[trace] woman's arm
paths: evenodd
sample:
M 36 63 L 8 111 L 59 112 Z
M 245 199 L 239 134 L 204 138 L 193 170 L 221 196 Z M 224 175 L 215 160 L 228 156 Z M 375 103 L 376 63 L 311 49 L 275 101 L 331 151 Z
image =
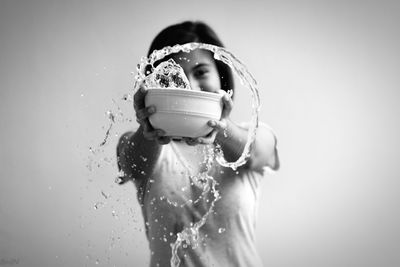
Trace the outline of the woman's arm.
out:
M 245 166 L 257 171 L 262 171 L 264 167 L 269 167 L 273 170 L 279 169 L 279 160 L 277 150 L 277 140 L 271 129 L 264 124 L 260 124 L 257 130 L 257 134 L 252 149 L 250 156 Z M 225 159 L 230 162 L 234 162 L 241 156 L 248 138 L 248 129 L 237 125 L 228 118 L 225 122 L 226 126 L 224 131 L 219 131 L 216 137 L 216 141 L 220 144 L 223 151 Z
M 136 115 L 136 119 L 140 126 L 136 132 L 128 132 L 121 137 L 117 146 L 117 157 L 119 170 L 123 171 L 120 182 L 123 183 L 130 179 L 142 180 L 150 175 L 159 156 L 161 151 L 161 146 L 170 142 L 170 138 L 165 136 L 165 132 L 160 129 L 154 129 L 149 122 L 148 117 L 157 111 L 154 106 L 150 106 L 146 107 L 144 101 L 147 91 L 142 85 L 136 92 L 134 96 L 134 107 Z
M 142 180 L 150 175 L 159 156 L 161 151 L 161 146 L 158 142 L 144 138 L 143 132 L 143 128 L 140 126 L 136 132 L 127 132 L 120 138 L 117 147 L 117 159 L 119 170 L 123 172 L 123 174 L 120 178 L 120 183 L 124 183 L 129 180 L 135 179 L 136 180 Z
M 231 98 L 227 93 L 222 97 L 223 105 L 223 109 L 221 118 L 219 121 L 213 120 L 209 121 L 208 125 L 214 129 L 215 135 L 215 140 L 220 144 L 223 151 L 225 159 L 229 162 L 235 162 L 241 155 L 247 142 L 248 134 L 248 128 L 237 125 L 229 118 L 233 107 L 233 103 Z M 273 170 L 279 169 L 279 160 L 277 150 L 277 140 L 272 130 L 264 124 L 260 124 L 257 130 L 256 139 L 254 142 L 250 156 L 245 166 L 256 171 L 263 172 L 263 167 L 269 167 Z M 204 141 L 201 137 L 199 141 Z

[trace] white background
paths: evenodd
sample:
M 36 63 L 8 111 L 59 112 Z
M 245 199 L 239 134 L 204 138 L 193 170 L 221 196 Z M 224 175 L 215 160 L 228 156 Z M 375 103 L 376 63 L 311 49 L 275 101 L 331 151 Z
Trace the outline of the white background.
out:
M 258 81 L 262 105 L 260 119 L 273 127 L 278 135 L 282 170 L 263 181 L 257 233 L 258 248 L 266 266 L 312 267 L 367 266 L 400 266 L 400 179 L 399 165 L 400 107 L 399 103 L 400 65 L 400 4 L 395 1 L 117 1 L 22 1 L 0 0 L 0 261 L 2 265 L 35 266 L 142 266 L 148 265 L 149 251 L 143 230 L 143 223 L 133 185 L 118 186 L 113 182 L 117 174 L 115 163 L 115 147 L 119 134 L 135 127 L 131 103 L 120 100 L 124 94 L 132 93 L 135 67 L 147 50 L 154 36 L 166 26 L 188 19 L 200 19 L 210 24 L 220 36 L 227 48 L 243 61 Z M 124 114 L 113 127 L 106 146 L 98 149 L 109 125 L 106 111 L 117 112 L 119 106 Z M 234 108 L 241 112 L 249 109 L 248 92 L 239 89 Z M 95 154 L 90 152 L 89 147 L 97 149 Z

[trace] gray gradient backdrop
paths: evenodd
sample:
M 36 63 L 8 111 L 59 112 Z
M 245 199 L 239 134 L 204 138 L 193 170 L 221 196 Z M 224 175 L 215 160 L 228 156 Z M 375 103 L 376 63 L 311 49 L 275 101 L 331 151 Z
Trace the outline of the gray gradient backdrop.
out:
M 400 173 L 399 169 L 400 105 L 400 51 L 400 4 L 394 1 L 108 1 L 0 1 L 0 265 L 38 266 L 147 266 L 149 253 L 133 185 L 117 186 L 113 181 L 116 176 L 114 150 L 118 134 L 135 126 L 134 122 L 119 122 L 114 125 L 107 145 L 93 155 L 88 147 L 98 148 L 109 125 L 106 110 L 123 111 L 125 120 L 134 116 L 131 104 L 121 100 L 123 95 L 132 91 L 135 66 L 146 53 L 149 45 L 156 33 L 167 25 L 187 19 L 204 19 L 218 32 L 228 48 L 245 63 L 259 83 L 262 105 L 261 120 L 270 124 L 278 135 L 282 166 L 278 173 L 267 176 L 262 184 L 263 194 L 258 223 L 257 242 L 265 265 L 299 267 L 400 266 Z M 242 111 L 248 110 L 251 103 L 245 90 L 240 90 L 235 109 Z M 236 112 L 236 119 L 247 119 L 241 112 Z

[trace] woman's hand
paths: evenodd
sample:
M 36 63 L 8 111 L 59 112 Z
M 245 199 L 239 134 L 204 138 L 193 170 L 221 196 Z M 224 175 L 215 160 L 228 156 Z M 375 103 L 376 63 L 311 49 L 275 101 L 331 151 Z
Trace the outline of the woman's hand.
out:
M 154 129 L 150 123 L 148 117 L 156 112 L 155 106 L 151 106 L 145 107 L 145 97 L 147 93 L 147 90 L 142 84 L 137 91 L 134 96 L 134 107 L 136 115 L 136 120 L 142 128 L 144 137 L 149 140 L 153 140 L 160 144 L 166 144 L 171 141 L 171 137 L 164 136 L 165 132 L 161 129 Z
M 213 129 L 207 136 L 196 138 L 184 138 L 184 139 L 188 145 L 206 144 L 210 144 L 214 142 L 217 137 L 217 135 L 220 136 L 224 136 L 224 131 L 226 131 L 230 114 L 232 110 L 233 106 L 233 102 L 229 94 L 225 92 L 222 98 L 223 107 L 221 116 L 220 120 L 211 120 L 207 123 L 209 127 L 213 128 Z
M 208 123 L 209 126 L 212 127 L 217 134 L 216 136 L 217 138 L 220 136 L 225 136 L 226 138 L 226 132 L 228 125 L 230 114 L 233 108 L 233 102 L 230 95 L 226 92 L 222 98 L 223 106 L 223 108 L 220 121 L 212 120 L 211 119 Z

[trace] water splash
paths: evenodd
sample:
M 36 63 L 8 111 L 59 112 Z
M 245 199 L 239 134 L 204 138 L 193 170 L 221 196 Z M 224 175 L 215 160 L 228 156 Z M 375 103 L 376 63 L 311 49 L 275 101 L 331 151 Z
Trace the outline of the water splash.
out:
M 125 116 L 120 106 L 116 100 L 112 99 L 114 107 L 106 111 L 105 115 L 108 120 L 108 126 L 102 141 L 97 145 L 90 146 L 89 149 L 88 161 L 87 162 L 86 167 L 91 173 L 95 167 L 99 168 L 105 164 L 109 164 L 113 165 L 114 157 L 102 157 L 105 152 L 104 148 L 109 144 L 112 137 L 119 137 L 119 133 L 115 131 L 114 125 L 118 123 L 130 123 L 134 120 L 129 116 Z M 120 99 L 126 102 L 133 103 L 133 96 L 130 94 L 124 94 Z M 103 125 L 103 129 L 107 128 Z
M 144 81 L 145 88 L 165 88 L 182 89 L 186 89 L 190 90 L 190 84 L 181 66 L 172 59 L 167 60 L 161 63 L 155 68 L 153 72 L 146 77 Z
M 105 205 L 104 203 L 99 201 L 100 202 L 96 202 L 94 206 L 94 209 L 97 210 L 101 208 Z
M 246 143 L 243 151 L 240 157 L 234 162 L 227 162 L 224 157 L 221 149 L 219 152 L 216 159 L 220 165 L 231 168 L 235 170 L 239 167 L 245 164 L 250 156 L 250 153 L 256 137 L 256 131 L 258 127 L 258 117 L 260 106 L 260 100 L 257 86 L 257 82 L 241 61 L 238 59 L 230 52 L 224 48 L 213 45 L 201 43 L 192 42 L 181 45 L 169 46 L 152 52 L 149 57 L 143 57 L 141 61 L 137 66 L 137 74 L 135 77 L 135 82 L 134 87 L 135 91 L 139 89 L 141 83 L 145 81 L 148 67 L 153 71 L 154 69 L 154 63 L 170 54 L 182 52 L 188 53 L 196 49 L 204 49 L 213 52 L 215 59 L 221 61 L 230 67 L 239 78 L 240 82 L 252 92 L 252 115 Z
M 199 234 L 200 236 L 199 230 L 205 223 L 209 215 L 213 210 L 215 201 L 217 201 L 220 197 L 217 190 L 215 190 L 215 184 L 213 184 L 213 192 L 215 193 L 215 197 L 212 203 L 210 208 L 207 212 L 200 220 L 186 228 L 182 231 L 177 234 L 177 238 L 175 243 L 171 244 L 172 256 L 170 261 L 171 267 L 178 267 L 180 264 L 180 259 L 177 253 L 179 248 L 181 245 L 186 246 L 191 246 L 192 249 L 196 249 L 199 244 Z M 216 180 L 212 179 L 214 182 Z
M 208 44 L 192 42 L 183 45 L 167 46 L 160 50 L 155 50 L 148 58 L 143 57 L 140 64 L 138 64 L 135 79 L 134 91 L 136 92 L 142 83 L 146 81 L 149 66 L 152 73 L 155 70 L 154 63 L 173 53 L 183 52 L 188 53 L 196 49 L 204 49 L 213 52 L 215 59 L 221 61 L 230 67 L 239 78 L 242 85 L 246 86 L 252 92 L 252 115 L 250 127 L 248 133 L 248 137 L 243 152 L 236 162 L 226 162 L 221 148 L 217 145 L 215 149 L 211 155 L 208 148 L 206 160 L 207 162 L 205 171 L 201 172 L 197 175 L 190 177 L 198 187 L 204 185 L 203 193 L 211 191 L 214 197 L 208 210 L 199 221 L 182 230 L 181 232 L 177 233 L 177 240 L 171 245 L 172 255 L 170 262 L 171 266 L 178 267 L 181 262 L 177 253 L 179 246 L 196 248 L 199 243 L 199 230 L 205 223 L 209 215 L 213 210 L 216 201 L 220 199 L 219 191 L 216 189 L 217 183 L 208 173 L 211 168 L 212 163 L 215 158 L 220 165 L 231 168 L 235 170 L 246 163 L 249 157 L 256 135 L 256 131 L 258 127 L 258 115 L 260 107 L 260 101 L 256 81 L 246 68 L 234 55 L 224 48 Z M 226 228 L 219 228 L 217 233 L 223 233 Z M 232 91 L 228 92 L 232 97 Z M 211 186 L 206 185 L 211 182 Z
M 178 250 L 182 245 L 185 249 L 188 245 L 193 249 L 197 248 L 200 242 L 200 234 L 199 230 L 206 222 L 208 217 L 213 211 L 215 204 L 221 197 L 217 188 L 218 184 L 214 178 L 209 175 L 215 156 L 214 149 L 211 148 L 211 146 L 202 146 L 206 149 L 204 151 L 206 156 L 205 159 L 205 170 L 196 175 L 190 177 L 195 185 L 203 189 L 202 196 L 211 191 L 213 199 L 207 211 L 200 220 L 193 224 L 193 223 L 188 227 L 184 228 L 181 232 L 177 233 L 177 238 L 175 242 L 171 246 L 171 251 L 172 255 L 170 261 L 171 267 L 178 267 L 180 264 L 180 259 L 178 255 Z M 201 195 L 197 200 L 190 202 L 195 203 L 201 199 L 202 199 Z
M 108 137 L 109 139 L 111 129 L 115 122 L 115 116 L 111 111 L 107 111 L 106 113 L 108 118 L 109 118 L 110 122 L 110 124 L 106 132 L 105 136 L 103 140 L 100 144 L 99 147 L 100 145 L 100 147 L 105 145 L 107 141 Z
M 101 191 L 102 196 L 106 199 L 107 199 L 111 196 L 109 195 L 108 195 L 103 191 Z
M 220 234 L 226 231 L 226 229 L 224 228 L 219 228 L 218 230 L 218 234 L 219 232 Z

